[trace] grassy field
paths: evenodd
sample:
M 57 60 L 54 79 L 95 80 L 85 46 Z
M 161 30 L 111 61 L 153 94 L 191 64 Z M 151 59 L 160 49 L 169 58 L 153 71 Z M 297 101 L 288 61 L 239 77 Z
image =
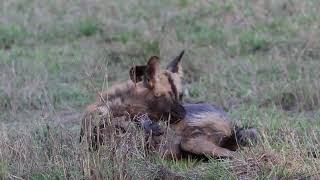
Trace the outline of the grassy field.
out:
M 289 179 L 320 178 L 320 161 L 320 18 L 319 14 L 320 0 L 256 0 L 211 0 L 162 0 L 120 0 L 114 1 L 92 0 L 1 0 L 0 8 L 0 179 L 88 179 L 91 172 L 106 179 L 119 175 L 124 179 L 171 179 L 175 178 L 180 179 Z M 210 101 L 224 108 L 238 125 L 258 127 L 261 139 L 257 146 L 240 150 L 238 157 L 232 160 L 201 162 L 189 159 L 177 162 L 146 156 L 145 152 L 135 148 L 142 143 L 139 136 L 124 137 L 118 148 L 91 153 L 78 142 L 81 116 L 86 105 L 94 101 L 96 93 L 111 85 L 128 79 L 128 70 L 132 65 L 145 63 L 150 55 L 159 55 L 166 63 L 183 49 L 186 53 L 183 62 L 186 99 L 193 101 Z

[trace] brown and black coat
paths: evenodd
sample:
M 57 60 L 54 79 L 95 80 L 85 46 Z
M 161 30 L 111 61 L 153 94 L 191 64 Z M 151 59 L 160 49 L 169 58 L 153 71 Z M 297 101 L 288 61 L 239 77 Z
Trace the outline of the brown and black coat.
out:
M 150 144 L 165 157 L 172 158 L 181 158 L 184 154 L 212 156 L 219 157 L 231 157 L 234 150 L 238 149 L 240 145 L 245 145 L 251 140 L 255 141 L 257 134 L 256 129 L 242 129 L 234 127 L 225 112 L 210 104 L 206 103 L 182 103 L 182 85 L 181 80 L 182 74 L 181 63 L 182 53 L 174 59 L 165 70 L 161 70 L 159 66 L 159 58 L 152 56 L 147 65 L 140 66 L 136 66 L 130 69 L 130 75 L 131 81 L 125 84 L 112 87 L 109 91 L 102 93 L 97 102 L 89 106 L 83 122 L 81 137 L 86 131 L 88 139 L 94 142 L 102 142 L 98 139 L 103 139 L 99 134 L 104 135 L 111 132 L 109 129 L 111 125 L 124 130 L 128 125 L 128 119 L 135 119 L 136 116 L 143 114 L 147 115 L 140 123 L 144 127 L 145 131 L 152 134 Z M 99 126 L 96 125 L 92 126 L 92 114 L 101 114 L 103 121 L 98 120 L 104 124 Z M 160 128 L 160 125 L 153 122 L 163 118 L 167 123 L 167 128 Z
M 107 91 L 100 93 L 95 103 L 92 104 L 87 107 L 82 123 L 80 135 L 80 141 L 83 141 L 83 137 L 85 136 L 87 141 L 93 146 L 95 147 L 103 142 L 104 136 L 112 131 L 114 126 L 124 130 L 129 125 L 131 121 L 138 121 L 142 115 L 146 115 L 154 121 L 163 118 L 168 119 L 169 114 L 174 119 L 181 119 L 184 115 L 184 109 L 179 102 L 179 95 L 182 91 L 181 87 L 175 84 L 181 84 L 181 78 L 177 68 L 180 64 L 181 57 L 184 55 L 182 51 L 168 66 L 166 69 L 160 69 L 160 61 L 158 57 L 154 56 L 151 57 L 146 65 L 132 67 L 129 72 L 131 80 L 125 83 L 112 86 Z

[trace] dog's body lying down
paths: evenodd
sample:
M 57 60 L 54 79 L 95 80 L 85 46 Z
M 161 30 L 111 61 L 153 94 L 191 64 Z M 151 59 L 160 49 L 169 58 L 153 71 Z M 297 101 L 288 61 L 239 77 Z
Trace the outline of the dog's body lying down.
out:
M 150 147 L 164 157 L 171 159 L 171 158 L 178 159 L 186 155 L 208 156 L 221 157 L 232 157 L 234 153 L 232 152 L 240 148 L 238 147 L 248 145 L 249 142 L 255 142 L 257 139 L 257 133 L 255 129 L 241 129 L 232 126 L 231 122 L 226 113 L 212 104 L 204 103 L 185 103 L 183 105 L 186 111 L 185 118 L 175 122 L 174 124 L 168 124 L 166 128 L 161 126 L 158 122 L 153 122 L 146 116 L 140 120 L 145 132 L 150 135 L 148 141 Z M 123 132 L 127 129 L 128 124 L 123 123 L 119 123 L 119 119 L 116 120 L 117 128 L 121 128 Z
M 94 127 L 100 130 L 95 129 L 93 132 L 99 132 L 99 135 L 94 133 L 90 141 L 98 147 L 102 144 L 108 144 L 108 142 L 115 133 L 126 133 L 130 126 L 137 123 L 144 129 L 149 147 L 164 157 L 170 159 L 179 159 L 187 155 L 222 157 L 233 157 L 233 151 L 237 150 L 240 146 L 245 146 L 257 140 L 257 132 L 254 128 L 248 129 L 242 129 L 233 126 L 226 112 L 213 105 L 206 103 L 184 103 L 183 106 L 186 113 L 184 118 L 177 121 L 173 124 L 168 124 L 164 127 L 159 122 L 155 122 L 146 116 L 141 116 L 139 120 L 134 122 L 126 117 L 111 118 L 108 125 L 104 124 Z
M 160 152 L 163 157 L 180 159 L 183 155 L 198 155 L 220 157 L 232 157 L 234 151 L 243 145 L 243 146 L 248 145 L 249 141 L 257 141 L 257 133 L 255 129 L 242 129 L 233 127 L 230 120 L 225 112 L 211 104 L 203 103 L 191 104 L 187 103 L 183 105 L 186 111 L 186 117 L 174 124 L 170 124 L 167 130 L 162 133 L 163 129 L 159 128 L 155 122 L 148 126 L 148 121 L 144 121 L 144 125 L 145 131 L 155 133 L 151 138 L 150 145 Z
M 144 122 L 136 121 L 141 124 L 147 132 L 151 131 L 153 135 L 150 144 L 157 149 L 164 155 L 168 157 L 180 157 L 183 151 L 190 154 L 228 157 L 232 155 L 231 151 L 237 149 L 239 144 L 245 144 L 246 140 L 250 138 L 254 139 L 257 136 L 255 130 L 243 130 L 233 128 L 229 119 L 225 113 L 214 106 L 205 103 L 193 104 L 184 104 L 181 102 L 183 97 L 181 80 L 182 74 L 181 63 L 181 59 L 183 55 L 183 50 L 164 70 L 160 68 L 160 61 L 158 57 L 154 56 L 149 59 L 147 65 L 135 66 L 130 69 L 130 78 L 132 82 L 124 86 L 111 88 L 106 93 L 102 93 L 97 102 L 89 106 L 82 122 L 82 126 L 80 134 L 80 142 L 85 138 L 95 150 L 102 143 L 108 143 L 108 137 L 115 132 L 125 131 L 132 122 L 130 117 L 145 114 L 149 117 L 142 118 Z M 168 125 L 167 131 L 162 135 L 162 128 L 156 123 L 151 121 L 157 121 L 160 117 L 164 117 Z M 166 118 L 169 116 L 171 119 Z

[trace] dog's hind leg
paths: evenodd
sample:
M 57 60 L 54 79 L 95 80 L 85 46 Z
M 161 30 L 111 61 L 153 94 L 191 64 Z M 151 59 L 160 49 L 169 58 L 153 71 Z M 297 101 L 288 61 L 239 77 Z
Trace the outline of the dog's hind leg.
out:
M 234 153 L 234 152 L 231 151 L 225 148 L 220 147 L 207 139 L 209 138 L 205 136 L 196 136 L 198 137 L 184 138 L 182 140 L 180 146 L 183 151 L 197 155 L 201 155 L 218 157 L 223 158 L 232 158 Z

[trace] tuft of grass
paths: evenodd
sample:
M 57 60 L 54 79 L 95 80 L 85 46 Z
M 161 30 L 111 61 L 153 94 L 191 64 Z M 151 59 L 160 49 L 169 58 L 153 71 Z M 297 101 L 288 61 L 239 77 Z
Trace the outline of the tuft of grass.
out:
M 0 161 L 0 178 L 3 179 L 4 179 L 6 175 L 7 169 L 5 162 Z
M 243 49 L 242 51 L 244 52 L 249 51 L 249 52 L 253 52 L 261 50 L 265 50 L 269 47 L 267 46 L 271 43 L 266 38 L 260 35 L 254 30 L 248 30 L 250 31 L 246 31 L 241 34 L 239 39 L 240 43 L 241 44 Z
M 23 28 L 25 27 L 15 24 L 14 25 L 4 26 L 0 26 L 0 49 L 9 49 L 15 44 L 19 43 L 25 39 L 28 35 L 27 31 Z
M 63 169 L 59 169 L 61 170 L 53 170 L 49 172 L 48 171 L 42 172 L 35 172 L 31 174 L 28 178 L 32 180 L 36 180 L 49 179 L 62 179 L 64 178 L 63 173 Z
M 209 165 L 208 179 L 227 179 L 234 180 L 238 178 L 230 171 L 230 170 L 227 166 L 228 162 L 223 162 L 215 160 L 211 160 L 210 167 Z
M 0 109 L 3 111 L 10 109 L 11 105 L 10 106 L 11 102 L 10 104 L 10 98 L 8 94 L 6 93 L 5 92 L 3 89 L 0 89 Z
M 83 36 L 88 36 L 86 37 L 94 35 L 101 30 L 100 29 L 100 28 L 98 24 L 95 20 L 89 19 L 81 21 L 76 25 L 76 27 L 78 30 L 80 35 Z

